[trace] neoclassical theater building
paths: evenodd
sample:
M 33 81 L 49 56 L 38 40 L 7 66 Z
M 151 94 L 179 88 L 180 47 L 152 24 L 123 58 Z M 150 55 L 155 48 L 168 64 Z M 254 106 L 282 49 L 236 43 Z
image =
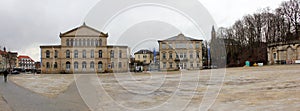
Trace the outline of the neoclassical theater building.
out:
M 189 70 L 202 69 L 203 64 L 202 55 L 202 40 L 195 39 L 190 37 L 186 37 L 185 35 L 181 34 L 178 35 L 164 40 L 158 40 L 159 45 L 160 61 L 160 69 L 163 70 L 170 70 L 185 69 Z
M 47 74 L 70 73 L 93 73 L 116 72 L 127 72 L 129 63 L 128 55 L 129 50 L 128 46 L 117 46 L 107 45 L 108 34 L 99 31 L 89 26 L 88 27 L 85 23 L 78 27 L 64 33 L 60 33 L 61 45 L 40 45 L 41 51 L 41 67 L 42 73 Z

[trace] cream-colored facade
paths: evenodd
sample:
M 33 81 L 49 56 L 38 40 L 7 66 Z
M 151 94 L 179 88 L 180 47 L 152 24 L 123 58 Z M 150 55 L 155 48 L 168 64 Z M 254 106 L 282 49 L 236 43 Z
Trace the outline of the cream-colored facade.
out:
M 42 63 L 41 67 L 42 73 L 93 73 L 114 72 L 127 72 L 129 63 L 129 57 L 128 53 L 129 49 L 127 46 L 111 46 L 107 45 L 108 34 L 98 31 L 84 24 L 81 26 L 76 28 L 66 32 L 67 33 L 60 34 L 61 45 L 40 46 L 41 50 L 41 63 Z
M 292 64 L 296 62 L 296 61 L 300 61 L 300 41 L 292 41 L 294 42 L 284 43 L 280 43 L 272 44 L 268 45 L 268 58 L 269 64 L 282 64 L 280 63 Z
M 151 51 L 147 50 L 141 50 L 139 51 L 135 53 L 134 52 L 135 60 L 136 61 L 143 62 L 145 64 L 149 64 L 153 62 L 153 57 L 154 59 L 153 54 Z
M 188 37 L 186 37 L 182 34 L 177 35 L 177 36 L 169 38 L 170 39 L 162 40 L 158 41 L 159 45 L 160 59 L 160 70 L 169 70 L 184 69 L 191 70 L 202 69 L 203 64 L 202 55 L 202 40 L 195 39 Z

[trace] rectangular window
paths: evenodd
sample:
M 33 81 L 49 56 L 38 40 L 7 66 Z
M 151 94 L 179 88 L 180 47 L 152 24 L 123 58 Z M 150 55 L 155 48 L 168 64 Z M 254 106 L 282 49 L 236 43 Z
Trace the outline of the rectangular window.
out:
M 114 68 L 114 62 L 111 63 L 111 68 Z
M 194 67 L 192 61 L 190 64 L 191 69 L 192 68 Z
M 196 48 L 200 48 L 200 47 L 199 43 L 196 43 Z
M 57 62 L 54 63 L 54 68 L 56 69 L 58 66 Z
M 86 52 L 85 49 L 82 53 L 82 58 L 86 58 Z
M 276 60 L 277 56 L 277 54 L 275 52 L 273 55 L 274 60 Z
M 58 52 L 59 51 L 55 50 L 55 54 L 54 57 L 57 58 L 58 58 Z
M 163 67 L 165 70 L 166 66 L 166 62 L 163 63 Z
M 102 58 L 102 50 L 99 50 L 98 55 L 99 58 Z
M 172 53 L 169 53 L 169 59 L 172 59 L 173 57 Z
M 91 58 L 94 58 L 94 50 L 91 50 L 90 55 Z
M 173 63 L 171 62 L 169 64 L 171 69 L 172 67 L 173 69 Z
M 122 62 L 119 62 L 118 67 L 121 68 L 122 66 Z
M 113 58 L 114 58 L 114 51 L 112 49 L 110 52 L 110 57 Z
M 122 51 L 120 49 L 119 54 L 119 58 L 122 58 Z
M 166 53 L 163 53 L 163 57 L 161 58 L 166 59 Z
M 190 52 L 190 59 L 193 59 L 193 54 L 194 53 Z

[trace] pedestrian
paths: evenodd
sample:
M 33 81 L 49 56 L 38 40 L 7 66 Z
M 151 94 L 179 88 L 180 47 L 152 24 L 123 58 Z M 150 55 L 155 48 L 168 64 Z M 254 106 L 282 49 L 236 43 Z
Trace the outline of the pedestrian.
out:
M 4 81 L 7 82 L 7 77 L 9 73 L 8 70 L 5 70 L 4 73 Z

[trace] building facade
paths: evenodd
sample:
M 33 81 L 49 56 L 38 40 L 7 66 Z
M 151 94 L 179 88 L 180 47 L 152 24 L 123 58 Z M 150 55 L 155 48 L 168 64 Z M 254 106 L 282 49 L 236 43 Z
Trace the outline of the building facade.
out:
M 19 55 L 21 56 L 18 56 L 17 63 L 17 67 L 16 65 L 17 68 L 28 69 L 35 69 L 35 61 L 28 56 L 23 55 Z
M 288 64 L 299 63 L 300 61 L 300 40 L 286 43 L 280 42 L 282 43 L 279 43 L 269 44 L 268 47 L 267 52 L 268 50 L 268 58 L 269 64 Z
M 138 52 L 134 53 L 135 59 L 135 61 L 138 61 L 143 63 L 144 64 L 149 64 L 153 62 L 153 57 L 154 59 L 153 52 L 149 50 L 139 50 Z
M 18 53 L 16 52 L 9 52 L 11 51 L 7 52 L 6 49 L 5 47 L 3 51 L 1 49 L 0 52 L 0 71 L 2 70 L 15 68 L 17 64 L 17 59 Z
M 128 70 L 129 58 L 128 54 L 129 50 L 128 46 L 115 46 L 107 45 L 108 34 L 106 34 L 88 26 L 85 23 L 81 26 L 73 29 L 64 33 L 60 33 L 61 45 L 48 45 L 40 46 L 41 50 L 41 69 L 42 73 L 93 73 L 114 72 L 127 72 Z
M 169 70 L 186 69 L 191 70 L 202 69 L 203 64 L 202 57 L 202 40 L 200 40 L 184 36 L 183 34 L 182 34 L 177 35 L 177 36 L 169 38 L 165 40 L 160 40 L 158 41 L 159 45 L 159 51 L 160 55 L 159 59 L 160 63 L 160 70 Z

